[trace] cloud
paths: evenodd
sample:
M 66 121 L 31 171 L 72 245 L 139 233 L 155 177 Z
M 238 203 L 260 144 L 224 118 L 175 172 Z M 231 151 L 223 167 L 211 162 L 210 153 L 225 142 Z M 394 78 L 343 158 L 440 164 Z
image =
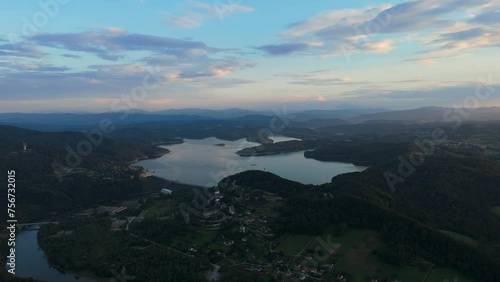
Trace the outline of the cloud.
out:
M 392 45 L 394 41 L 395 40 L 387 39 L 389 40 L 384 40 L 369 42 L 363 43 L 361 48 L 364 52 L 371 53 L 387 53 L 396 48 Z
M 422 48 L 426 45 L 435 46 L 439 50 L 447 49 L 449 51 L 494 47 L 499 46 L 499 27 L 491 26 L 500 23 L 498 10 L 500 6 L 495 0 L 479 0 L 475 1 L 459 0 L 414 0 L 392 5 L 384 4 L 354 9 L 333 10 L 320 13 L 302 21 L 289 24 L 280 36 L 287 41 L 283 45 L 305 44 L 315 42 L 309 45 L 308 55 L 332 56 L 345 55 L 355 53 L 369 53 L 380 54 L 390 52 L 396 48 L 394 42 L 404 42 L 421 40 Z M 454 33 L 449 31 L 449 27 L 462 28 Z M 294 52 L 283 52 L 284 56 Z M 425 34 L 417 37 L 418 32 Z
M 131 64 L 107 65 L 91 65 L 87 67 L 90 69 L 94 69 L 101 72 L 105 72 L 119 74 L 130 74 L 141 73 L 145 73 L 147 67 L 143 64 L 137 63 L 133 63 Z
M 419 64 L 430 65 L 435 65 L 437 60 L 448 59 L 454 59 L 463 58 L 468 56 L 468 54 L 455 54 L 453 55 L 431 56 L 416 58 L 402 60 L 405 62 L 415 62 Z
M 368 12 L 372 10 L 372 6 L 367 8 L 359 9 L 348 9 L 334 10 L 318 14 L 303 21 L 289 24 L 287 28 L 282 35 L 287 38 L 296 38 L 304 36 L 309 36 L 313 35 L 317 32 L 324 30 L 330 27 L 339 27 L 337 28 L 345 27 L 348 33 L 351 34 L 350 26 L 370 19 L 371 17 Z
M 172 25 L 179 28 L 187 28 L 185 29 L 198 27 L 202 24 L 200 19 L 196 19 L 192 17 L 188 16 L 174 16 L 173 14 L 169 13 L 164 13 L 164 21 L 171 25 Z
M 10 57 L 33 58 L 37 59 L 45 57 L 48 55 L 44 53 L 37 48 L 37 46 L 29 42 L 10 42 L 5 44 L 0 45 L 0 57 Z
M 56 66 L 51 64 L 36 62 L 28 62 L 24 60 L 13 60 L 11 61 L 0 61 L 0 69 L 3 68 L 8 72 L 30 72 L 28 73 L 39 72 L 41 73 L 46 72 L 66 72 L 71 70 L 71 68 L 64 66 Z
M 197 67 L 196 69 L 185 70 L 181 72 L 177 75 L 177 78 L 188 78 L 186 79 L 209 77 L 220 77 L 225 76 L 239 69 L 243 69 L 255 66 L 255 63 L 247 61 L 237 60 L 224 60 L 220 61 L 208 61 L 205 65 Z
M 479 27 L 459 26 L 460 30 L 454 30 L 450 32 L 446 30 L 433 36 L 429 41 L 424 44 L 439 47 L 436 49 L 431 50 L 425 53 L 438 54 L 445 52 L 453 52 L 465 50 L 472 50 L 481 48 L 500 47 L 500 34 L 499 27 Z
M 477 24 L 486 25 L 496 25 L 500 24 L 500 11 L 487 11 L 476 16 L 472 19 L 469 22 Z
M 93 54 L 103 59 L 112 61 L 122 59 L 127 51 L 148 51 L 156 53 L 177 53 L 184 52 L 195 49 L 200 49 L 209 52 L 214 52 L 219 51 L 215 48 L 210 48 L 204 42 L 177 39 L 173 38 L 135 33 L 130 33 L 123 31 L 117 32 L 116 30 L 112 31 L 107 29 L 99 31 L 92 31 L 77 33 L 53 33 L 55 34 L 43 33 L 37 34 L 27 37 L 27 40 L 33 44 L 41 46 L 73 51 L 85 52 Z
M 486 29 L 479 27 L 475 28 L 457 32 L 447 33 L 440 35 L 440 40 L 435 41 L 435 42 L 451 40 L 464 40 L 476 38 L 482 36 L 486 33 Z
M 357 84 L 361 84 L 364 82 L 354 82 L 349 78 L 302 78 L 304 79 L 299 79 L 289 82 L 291 84 L 307 85 L 312 86 L 318 86 L 337 85 Z
M 131 33 L 119 28 L 109 27 L 74 33 L 39 33 L 24 37 L 19 43 L 0 40 L 0 87 L 2 91 L 0 99 L 12 100 L 57 99 L 74 96 L 81 98 L 108 98 L 128 92 L 135 87 L 142 84 L 143 80 L 149 75 L 152 67 L 160 69 L 155 75 L 155 79 L 160 85 L 157 91 L 169 92 L 169 97 L 178 95 L 185 96 L 196 88 L 207 89 L 208 87 L 221 88 L 250 83 L 255 81 L 228 77 L 234 72 L 255 66 L 254 62 L 234 57 L 238 54 L 236 49 L 217 49 L 199 41 L 135 33 Z M 81 59 L 80 53 L 93 54 L 102 60 L 93 60 L 91 65 L 79 65 L 74 71 L 70 67 L 53 65 L 46 62 L 54 57 L 74 59 Z M 44 53 L 39 50 L 51 52 L 51 49 L 59 49 L 53 53 Z M 120 63 L 109 63 L 120 59 Z M 59 54 L 61 50 L 70 52 Z M 132 58 L 127 58 L 133 51 Z M 85 60 L 77 62 L 85 64 Z
M 36 100 L 68 98 L 72 97 L 77 98 L 110 98 L 129 93 L 135 87 L 143 85 L 145 78 L 149 84 L 157 82 L 159 87 L 151 93 L 153 98 L 158 93 L 168 93 L 169 98 L 176 96 L 184 97 L 196 88 L 205 89 L 209 87 L 222 88 L 243 84 L 254 83 L 254 81 L 234 78 L 223 78 L 238 70 L 253 67 L 256 63 L 235 59 L 213 59 L 207 58 L 202 61 L 170 65 L 163 65 L 154 70 L 143 62 L 109 65 L 111 64 L 93 65 L 88 66 L 89 71 L 69 72 L 69 67 L 40 64 L 40 65 L 23 63 L 18 65 L 0 61 L 0 87 L 2 91 L 0 95 L 0 100 Z
M 215 1 L 212 3 L 207 3 L 199 1 L 189 1 L 188 3 L 180 8 L 181 11 L 177 13 L 163 12 L 163 18 L 165 23 L 175 27 L 189 29 L 201 26 L 204 21 L 217 18 L 221 20 L 238 13 L 248 13 L 253 11 L 253 8 L 235 3 L 222 3 L 222 1 Z
M 257 47 L 254 48 L 261 51 L 273 56 L 288 55 L 296 52 L 303 51 L 308 49 L 309 45 L 304 43 L 285 43 L 283 44 L 269 45 L 265 45 Z
M 80 59 L 82 57 L 77 55 L 71 54 L 63 54 L 62 56 L 66 58 Z
M 343 85 L 367 84 L 366 82 L 354 81 L 348 77 L 339 77 L 335 75 L 335 73 L 329 70 L 319 70 L 301 74 L 279 74 L 274 77 L 282 77 L 287 79 L 289 84 L 301 85 L 316 86 Z
M 324 97 L 320 95 L 319 94 L 316 98 L 316 102 L 317 101 L 323 102 L 328 100 Z

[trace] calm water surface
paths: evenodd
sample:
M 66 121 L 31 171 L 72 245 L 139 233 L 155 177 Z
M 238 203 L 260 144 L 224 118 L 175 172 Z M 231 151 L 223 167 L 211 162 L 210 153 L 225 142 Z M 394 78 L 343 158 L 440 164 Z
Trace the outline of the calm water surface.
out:
M 284 178 L 307 184 L 321 184 L 330 182 L 331 178 L 339 174 L 363 170 L 367 168 L 347 163 L 331 162 L 323 162 L 305 158 L 302 151 L 276 155 L 252 157 L 241 157 L 235 153 L 244 148 L 260 145 L 243 139 L 236 141 L 225 141 L 213 137 L 200 140 L 185 139 L 185 143 L 161 147 L 168 148 L 171 152 L 157 159 L 141 161 L 135 164 L 154 171 L 154 175 L 167 179 L 185 183 L 206 186 L 213 186 L 226 176 L 249 170 L 259 170 L 271 172 Z M 281 136 L 271 138 L 276 141 L 283 141 L 295 139 Z M 225 143 L 224 147 L 214 146 L 219 143 Z
M 83 278 L 76 279 L 74 274 L 67 273 L 63 274 L 49 265 L 44 253 L 38 246 L 37 236 L 38 230 L 25 230 L 18 233 L 16 237 L 16 276 L 26 278 L 31 277 L 40 280 L 52 282 L 87 282 L 94 281 Z
M 268 171 L 285 178 L 307 184 L 321 184 L 330 182 L 332 177 L 339 174 L 364 170 L 365 167 L 356 166 L 352 164 L 335 162 L 322 162 L 311 159 L 306 159 L 303 155 L 303 151 L 277 155 L 253 157 L 241 157 L 235 153 L 244 148 L 260 145 L 246 140 L 230 141 L 221 140 L 212 137 L 200 140 L 185 139 L 185 143 L 163 147 L 168 148 L 172 152 L 162 157 L 154 160 L 145 160 L 135 164 L 155 171 L 155 175 L 168 179 L 186 183 L 207 186 L 213 186 L 224 177 L 236 173 L 248 170 L 259 170 Z M 25 230 L 17 234 L 16 243 L 16 277 L 32 277 L 41 280 L 63 282 L 86 282 L 93 281 L 85 278 L 76 279 L 73 274 L 63 274 L 55 269 L 50 267 L 44 253 L 38 246 L 37 237 L 38 230 Z M 275 142 L 293 140 L 294 138 L 279 136 L 271 137 Z M 225 143 L 224 147 L 214 146 L 219 143 Z

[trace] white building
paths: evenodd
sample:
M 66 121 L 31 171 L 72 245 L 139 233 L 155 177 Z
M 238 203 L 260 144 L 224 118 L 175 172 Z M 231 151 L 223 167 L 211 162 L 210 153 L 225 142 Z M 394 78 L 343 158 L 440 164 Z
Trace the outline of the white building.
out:
M 166 195 L 170 195 L 172 194 L 172 190 L 171 190 L 164 188 L 162 189 L 161 189 L 160 193 Z

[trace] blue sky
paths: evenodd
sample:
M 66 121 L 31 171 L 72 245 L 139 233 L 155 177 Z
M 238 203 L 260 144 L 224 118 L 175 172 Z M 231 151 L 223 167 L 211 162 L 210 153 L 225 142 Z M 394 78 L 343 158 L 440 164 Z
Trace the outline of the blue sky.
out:
M 285 106 L 294 109 L 332 109 L 348 107 L 367 107 L 403 109 L 425 106 L 459 106 L 476 94 L 477 86 L 484 84 L 495 91 L 486 99 L 482 99 L 479 106 L 500 106 L 498 89 L 500 33 L 500 3 L 495 0 L 426 0 L 390 2 L 376 1 L 235 0 L 185 1 L 126 0 L 122 1 L 74 0 L 41 0 L 37 1 L 7 1 L 0 12 L 0 112 L 113 111 L 120 105 L 147 110 L 159 110 L 173 108 L 224 108 L 269 109 Z

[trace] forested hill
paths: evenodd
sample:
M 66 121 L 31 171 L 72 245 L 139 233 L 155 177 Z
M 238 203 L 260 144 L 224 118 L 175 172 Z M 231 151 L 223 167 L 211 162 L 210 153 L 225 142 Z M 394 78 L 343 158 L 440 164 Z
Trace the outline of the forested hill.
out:
M 67 147 L 77 151 L 80 149 L 83 151 L 87 150 L 91 152 L 86 160 L 88 163 L 102 158 L 110 158 L 119 161 L 131 161 L 135 159 L 164 154 L 167 150 L 152 146 L 150 140 L 137 137 L 131 138 L 109 138 L 101 132 L 95 131 L 88 131 L 87 135 L 82 132 L 43 132 L 32 130 L 0 125 L 0 140 L 1 144 L 0 149 L 4 155 L 22 151 L 24 142 L 31 152 L 35 152 L 48 157 L 60 158 L 68 152 Z M 85 147 L 84 143 L 92 145 L 90 149 Z
M 278 194 L 286 198 L 286 204 L 283 209 L 281 232 L 321 234 L 327 225 L 345 222 L 350 226 L 380 230 L 388 249 L 380 250 L 380 254 L 386 261 L 396 264 L 410 263 L 415 257 L 422 257 L 438 265 L 445 266 L 460 270 L 481 281 L 500 281 L 500 218 L 492 212 L 492 208 L 500 205 L 500 166 L 497 162 L 477 157 L 456 157 L 437 154 L 429 157 L 407 177 L 401 177 L 405 180 L 397 183 L 392 191 L 386 180 L 387 172 L 398 174 L 399 160 L 394 160 L 383 165 L 371 167 L 363 172 L 344 174 L 333 178 L 331 183 L 319 186 L 305 185 L 283 179 L 270 173 L 248 171 L 230 177 L 221 183 L 233 183 L 237 185 L 252 187 Z M 450 231 L 468 236 L 477 242 L 474 246 L 445 235 L 444 231 Z
M 496 241 L 500 239 L 500 218 L 492 212 L 493 207 L 500 205 L 500 163 L 491 160 L 477 157 L 457 157 L 436 155 L 428 158 L 419 166 L 408 169 L 413 172 L 408 178 L 398 174 L 398 168 L 403 166 L 400 161 L 394 161 L 379 167 L 373 167 L 361 173 L 354 173 L 338 176 L 333 179 L 331 184 L 324 185 L 324 189 L 356 196 L 368 200 L 386 208 L 392 209 L 437 228 L 456 232 L 467 235 L 478 240 L 485 239 Z M 392 189 L 386 179 L 398 179 Z
M 50 213 L 114 198 L 119 199 L 128 194 L 138 192 L 140 187 L 132 177 L 127 162 L 142 158 L 160 156 L 169 151 L 153 146 L 149 142 L 138 139 L 113 139 L 105 138 L 96 146 L 80 132 L 67 132 L 49 133 L 4 126 L 0 126 L 0 171 L 16 170 L 17 195 L 18 209 L 23 212 L 18 215 L 20 220 L 31 220 L 49 215 Z M 92 146 L 91 152 L 83 154 L 79 144 L 86 141 Z M 0 185 L 5 185 L 5 178 L 1 178 Z M 23 143 L 28 146 L 24 152 Z

